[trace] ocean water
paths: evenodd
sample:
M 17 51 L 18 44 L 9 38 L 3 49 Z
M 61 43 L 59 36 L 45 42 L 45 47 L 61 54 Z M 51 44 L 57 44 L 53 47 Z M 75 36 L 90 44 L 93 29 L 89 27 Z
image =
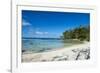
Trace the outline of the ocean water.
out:
M 44 38 L 46 39 L 40 38 L 42 39 L 38 38 L 39 39 L 29 38 L 31 39 L 27 38 L 29 39 L 22 39 L 22 52 L 26 51 L 24 52 L 28 51 L 33 52 L 42 52 L 49 51 L 62 48 L 70 46 L 77 44 L 83 43 L 82 42 L 70 40 L 54 39 L 52 39 L 48 38 L 50 39 Z

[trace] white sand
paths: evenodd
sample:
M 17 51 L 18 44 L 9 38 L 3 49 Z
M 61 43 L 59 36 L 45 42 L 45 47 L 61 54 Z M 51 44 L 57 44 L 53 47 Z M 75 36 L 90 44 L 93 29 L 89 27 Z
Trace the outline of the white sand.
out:
M 79 60 L 87 59 L 85 58 L 89 55 L 89 51 L 87 50 L 90 50 L 90 46 L 89 42 L 85 42 L 84 44 L 74 45 L 70 47 L 59 49 L 47 52 L 37 53 L 31 53 L 23 54 L 22 57 L 22 61 L 25 62 L 32 62 L 47 61 L 54 61 L 69 60 L 74 60 L 81 59 Z

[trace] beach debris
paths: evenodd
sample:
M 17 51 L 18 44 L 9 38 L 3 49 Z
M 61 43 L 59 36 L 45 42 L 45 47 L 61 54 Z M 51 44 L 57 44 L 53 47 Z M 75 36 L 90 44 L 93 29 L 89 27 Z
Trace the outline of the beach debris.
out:
M 83 49 L 79 51 L 77 55 L 75 60 L 79 60 L 88 59 L 90 58 L 90 49 Z

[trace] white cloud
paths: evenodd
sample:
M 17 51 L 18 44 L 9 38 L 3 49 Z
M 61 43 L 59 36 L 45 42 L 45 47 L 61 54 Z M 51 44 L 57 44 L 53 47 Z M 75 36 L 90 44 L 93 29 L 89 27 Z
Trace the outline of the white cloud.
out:
M 43 33 L 44 32 L 37 31 L 34 33 L 42 35 Z
M 35 33 L 39 35 L 45 35 L 49 33 L 47 32 L 46 32 L 36 31 Z
M 32 24 L 30 23 L 25 20 L 23 20 L 22 25 L 24 26 L 28 26 Z
M 48 34 L 48 32 L 44 32 L 44 34 Z

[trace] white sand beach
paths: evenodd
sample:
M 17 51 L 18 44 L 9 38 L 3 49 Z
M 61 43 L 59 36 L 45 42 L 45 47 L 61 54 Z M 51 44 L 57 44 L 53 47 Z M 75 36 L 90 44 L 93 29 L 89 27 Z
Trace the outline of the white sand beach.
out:
M 62 61 L 77 60 L 86 60 L 90 58 L 90 43 L 88 42 L 86 42 L 83 44 L 74 45 L 69 47 L 59 49 L 46 52 L 36 53 L 28 53 L 22 54 L 22 62 L 37 62 L 52 61 Z

